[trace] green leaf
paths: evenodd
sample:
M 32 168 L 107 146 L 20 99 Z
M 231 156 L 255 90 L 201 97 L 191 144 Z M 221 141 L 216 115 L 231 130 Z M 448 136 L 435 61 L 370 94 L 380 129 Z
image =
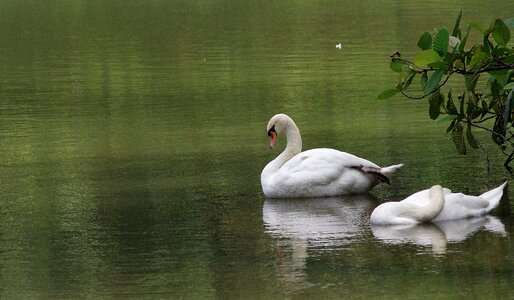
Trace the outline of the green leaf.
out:
M 422 50 L 428 50 L 432 48 L 432 37 L 430 33 L 428 32 L 424 32 L 421 36 L 417 44 L 418 47 Z
M 514 102 L 514 98 L 513 96 L 514 92 L 514 88 L 513 90 L 511 90 L 508 96 L 504 106 L 503 109 L 502 114 L 503 128 L 507 129 L 507 124 L 512 121 L 511 115 L 512 117 L 512 109 L 514 105 L 513 100 Z
M 448 51 L 449 41 L 449 34 L 448 29 L 444 28 L 439 28 L 434 38 L 433 45 L 433 49 L 441 56 L 445 56 Z
M 428 75 L 427 71 L 424 71 L 421 76 L 420 80 L 422 88 L 424 89 L 428 80 Z
M 492 33 L 493 37 L 497 44 L 504 46 L 506 46 L 509 41 L 511 36 L 508 28 L 506 24 L 500 19 L 496 19 L 493 25 L 494 29 Z
M 464 115 L 465 114 L 465 110 L 467 102 L 466 102 L 464 97 L 466 96 L 465 92 L 461 97 L 458 97 L 459 103 L 460 101 L 460 107 L 459 111 L 460 115 Z
M 398 89 L 394 88 L 395 89 L 387 89 L 381 92 L 377 97 L 377 99 L 381 100 L 385 100 L 390 98 L 397 94 L 398 93 Z
M 482 66 L 486 64 L 489 57 L 487 54 L 481 51 L 475 54 L 474 54 L 469 64 L 471 68 L 472 67 L 476 67 L 480 68 Z
M 470 32 L 472 27 L 470 26 L 468 26 L 466 33 L 466 34 L 459 45 L 458 50 L 460 52 L 462 52 L 463 51 L 465 46 Z
M 466 154 L 466 147 L 464 139 L 463 128 L 461 124 L 457 123 L 453 129 L 452 132 L 452 139 L 457 150 L 459 154 Z
M 456 119 L 452 121 L 446 131 L 448 133 L 454 129 L 456 124 L 457 124 L 458 120 Z
M 476 96 L 474 92 L 468 92 L 464 95 L 467 97 L 465 99 L 467 106 L 466 112 L 469 119 L 469 117 L 472 119 L 476 118 L 479 114 L 479 112 L 477 115 Z
M 392 71 L 399 73 L 401 72 L 405 63 L 403 60 L 399 59 L 393 59 L 390 63 L 390 67 Z
M 414 78 L 417 73 L 414 71 L 410 69 L 409 68 L 407 75 L 406 75 L 402 85 L 402 90 L 404 90 L 408 88 L 411 84 Z
M 465 84 L 468 91 L 475 91 L 475 90 L 480 74 L 468 74 L 464 76 L 465 78 Z
M 434 120 L 438 118 L 440 113 L 440 107 L 444 100 L 440 92 L 435 92 L 429 99 L 429 115 L 432 120 Z
M 514 88 L 514 82 L 512 82 L 508 84 L 503 87 L 504 90 L 510 90 Z
M 443 77 L 444 71 L 443 69 L 438 69 L 429 77 L 427 82 L 424 88 L 424 93 L 427 94 L 431 93 L 433 91 L 438 87 L 439 83 Z
M 503 144 L 504 140 L 504 137 L 506 132 L 506 128 L 504 126 L 503 128 L 503 123 L 501 115 L 498 115 L 498 116 L 495 121 L 495 123 L 493 127 L 492 138 L 495 143 L 499 145 Z
M 476 149 L 480 148 L 475 138 L 472 133 L 471 129 L 471 125 L 468 123 L 467 129 L 466 132 L 466 136 L 468 143 L 469 144 L 471 148 Z
M 483 52 L 490 56 L 491 53 L 491 45 L 489 39 L 489 35 L 484 35 L 483 40 Z
M 448 98 L 446 106 L 446 111 L 451 115 L 458 115 L 458 112 L 455 105 L 453 101 L 452 93 L 451 88 L 450 91 L 448 93 Z
M 496 80 L 500 89 L 504 89 L 503 88 L 507 83 L 510 77 L 510 70 L 506 69 L 507 70 L 492 71 L 488 73 L 491 75 L 490 79 L 492 79 Z
M 477 23 L 473 21 L 469 21 L 471 22 L 468 22 L 469 26 L 470 26 L 475 29 L 479 31 L 480 33 L 484 34 L 485 32 L 484 28 L 480 25 Z
M 442 69 L 446 67 L 448 65 L 445 62 L 441 61 L 437 62 L 436 62 L 428 64 L 428 66 L 436 69 Z
M 460 10 L 459 15 L 457 17 L 456 22 L 455 24 L 452 32 L 452 36 L 456 37 L 460 37 L 460 23 L 462 15 L 462 10 Z
M 481 101 L 482 108 L 481 119 L 485 118 L 484 117 L 488 112 L 488 106 L 486 101 L 484 100 Z
M 441 123 L 457 119 L 458 117 L 458 115 L 445 115 L 437 119 L 436 123 Z
M 433 63 L 441 61 L 441 58 L 437 52 L 431 49 L 427 50 L 424 50 L 418 53 L 415 58 L 415 64 L 418 66 L 422 67 L 427 65 Z

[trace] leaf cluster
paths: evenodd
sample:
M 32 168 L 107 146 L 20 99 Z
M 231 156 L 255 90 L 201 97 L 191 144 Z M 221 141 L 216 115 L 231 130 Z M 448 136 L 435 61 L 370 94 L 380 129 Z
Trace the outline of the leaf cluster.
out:
M 391 56 L 390 69 L 398 75 L 398 81 L 395 87 L 384 90 L 378 95 L 378 99 L 388 99 L 399 93 L 410 99 L 428 99 L 428 112 L 430 118 L 448 124 L 447 132 L 451 134 L 458 153 L 466 154 L 468 147 L 476 149 L 481 147 L 473 132 L 473 127 L 489 131 L 493 140 L 509 157 L 504 163 L 506 167 L 514 158 L 514 150 L 509 155 L 506 151 L 508 147 L 514 149 L 514 130 L 513 126 L 514 108 L 514 48 L 509 45 L 511 34 L 509 27 L 514 27 L 514 17 L 506 20 L 495 19 L 487 29 L 472 21 L 468 22 L 465 31 L 461 29 L 462 12 L 460 12 L 451 33 L 446 27 L 435 28 L 433 32 L 422 32 L 417 44 L 420 50 L 413 59 L 404 58 L 398 51 Z M 461 77 L 460 91 L 442 90 L 452 76 Z M 472 45 L 468 44 L 470 34 L 480 34 L 480 42 Z M 420 82 L 420 89 L 412 91 L 411 83 Z M 481 89 L 477 87 L 480 81 Z

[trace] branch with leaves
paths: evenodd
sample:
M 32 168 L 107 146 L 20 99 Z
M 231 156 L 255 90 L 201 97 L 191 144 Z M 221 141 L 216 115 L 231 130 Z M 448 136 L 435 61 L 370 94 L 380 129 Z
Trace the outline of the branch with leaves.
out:
M 508 44 L 512 36 L 508 27 L 514 27 L 514 17 L 506 20 L 495 19 L 489 27 L 485 28 L 474 22 L 469 22 L 466 31 L 462 33 L 461 26 L 462 11 L 456 20 L 452 33 L 446 28 L 436 28 L 433 33 L 424 32 L 416 45 L 421 49 L 412 60 L 405 58 L 398 51 L 391 56 L 390 69 L 398 75 L 398 81 L 395 87 L 383 91 L 378 95 L 378 99 L 388 99 L 399 93 L 408 98 L 415 100 L 428 99 L 430 118 L 442 122 L 449 122 L 447 132 L 452 134 L 452 139 L 459 153 L 466 154 L 467 146 L 475 149 L 482 148 L 472 132 L 472 128 L 489 131 L 493 140 L 508 157 L 503 164 L 510 170 L 509 164 L 514 160 L 514 129 L 513 125 L 514 105 L 514 48 Z M 443 93 L 443 88 L 453 76 L 461 76 L 463 85 L 462 91 L 454 92 L 450 89 Z M 471 34 L 480 33 L 482 42 L 470 46 L 467 42 Z M 420 78 L 421 90 L 412 91 L 411 85 L 415 78 Z M 485 85 L 484 92 L 476 88 L 481 76 Z

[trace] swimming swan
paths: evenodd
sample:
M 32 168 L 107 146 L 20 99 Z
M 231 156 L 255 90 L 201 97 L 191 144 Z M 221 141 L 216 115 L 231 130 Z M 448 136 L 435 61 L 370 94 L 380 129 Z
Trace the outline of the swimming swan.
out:
M 438 207 L 441 203 L 439 197 L 435 197 L 432 193 L 434 187 L 418 192 L 399 202 L 388 202 L 378 206 L 372 213 L 370 219 L 371 223 L 376 224 L 402 224 L 417 223 L 425 221 L 431 221 L 436 222 L 440 221 L 461 219 L 465 218 L 482 216 L 488 213 L 498 205 L 507 182 L 493 189 L 478 196 L 472 196 L 459 193 L 452 193 L 450 189 L 442 188 L 443 198 L 443 205 L 440 211 L 431 218 L 429 217 L 434 212 L 433 208 Z M 425 215 L 424 220 L 419 220 L 414 216 L 419 214 Z M 417 209 L 413 210 L 417 205 Z
M 435 185 L 420 197 L 416 197 L 415 201 L 410 201 L 415 194 L 402 201 L 396 202 L 387 202 L 380 205 L 374 209 L 370 217 L 371 224 L 414 224 L 418 223 L 429 222 L 439 215 L 443 209 L 445 201 L 443 188 L 439 185 Z
M 350 154 L 333 149 L 323 148 L 313 149 L 302 152 L 302 141 L 299 129 L 293 120 L 285 114 L 277 114 L 271 118 L 267 126 L 267 132 L 270 139 L 269 147 L 273 149 L 278 134 L 284 133 L 287 140 L 287 145 L 284 151 L 273 160 L 266 165 L 261 174 L 261 183 L 264 194 L 267 198 L 318 197 L 322 197 L 364 193 L 369 191 L 380 182 L 390 183 L 388 176 L 404 164 L 400 164 L 382 168 L 369 161 Z
M 480 216 L 487 214 L 498 205 L 503 194 L 503 190 L 507 184 L 507 181 L 495 188 L 478 196 L 466 195 L 462 193 L 452 193 L 450 189 L 444 188 L 444 206 L 441 212 L 432 221 L 452 220 Z M 403 201 L 411 203 L 417 203 L 424 206 L 428 201 L 428 190 L 423 190 L 412 195 Z

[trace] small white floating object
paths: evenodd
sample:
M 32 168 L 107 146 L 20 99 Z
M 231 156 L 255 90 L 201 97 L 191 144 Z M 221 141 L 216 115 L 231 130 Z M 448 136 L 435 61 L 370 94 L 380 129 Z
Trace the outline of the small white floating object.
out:
M 342 44 L 341 43 L 337 43 L 336 45 L 336 49 L 342 49 Z

